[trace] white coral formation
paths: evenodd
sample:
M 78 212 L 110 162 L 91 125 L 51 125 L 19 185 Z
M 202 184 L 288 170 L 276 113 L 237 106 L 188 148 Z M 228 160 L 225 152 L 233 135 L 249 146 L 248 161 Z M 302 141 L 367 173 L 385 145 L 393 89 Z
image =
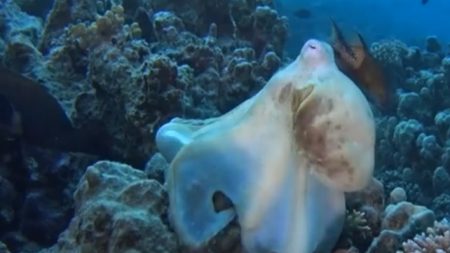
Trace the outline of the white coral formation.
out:
M 402 42 L 398 40 L 384 40 L 377 42 L 373 43 L 370 48 L 370 51 L 377 60 L 387 67 L 402 68 L 403 66 L 403 58 L 408 54 L 408 49 L 407 45 Z
M 439 222 L 435 221 L 433 227 L 427 228 L 426 233 L 422 233 L 417 235 L 412 239 L 408 240 L 402 244 L 404 250 L 399 252 L 412 253 L 445 253 L 450 252 L 450 225 L 447 219 L 444 219 Z
M 381 226 L 381 233 L 372 242 L 367 252 L 391 252 L 400 247 L 403 239 L 427 227 L 432 225 L 435 219 L 435 216 L 433 212 L 424 206 L 415 205 L 409 202 L 404 201 L 397 203 L 388 205 L 385 210 Z

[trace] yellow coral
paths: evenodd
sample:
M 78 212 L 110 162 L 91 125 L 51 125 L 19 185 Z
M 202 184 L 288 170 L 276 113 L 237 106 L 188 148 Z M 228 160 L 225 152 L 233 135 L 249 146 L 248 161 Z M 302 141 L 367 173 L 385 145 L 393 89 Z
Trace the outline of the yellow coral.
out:
M 84 23 L 80 23 L 69 27 L 69 37 L 74 40 L 77 41 L 80 48 L 85 49 L 89 47 L 90 46 L 90 42 L 89 29 Z
M 142 31 L 138 23 L 134 22 L 131 25 L 130 29 L 130 33 L 132 38 L 140 38 L 142 35 Z
M 138 24 L 134 23 L 129 27 L 124 24 L 124 8 L 120 5 L 115 5 L 103 15 L 98 15 L 95 21 L 89 24 L 83 23 L 72 25 L 67 29 L 67 33 L 69 40 L 77 42 L 80 48 L 87 49 L 99 44 L 103 41 L 110 41 L 112 37 L 117 35 L 122 36 L 126 36 L 129 38 L 138 38 L 141 36 L 142 32 Z
M 117 6 L 113 6 L 111 10 L 114 15 L 114 20 L 119 23 L 122 24 L 124 23 L 124 8 L 120 5 L 115 5 Z
M 106 12 L 104 16 L 102 16 L 98 17 L 96 21 L 97 31 L 98 34 L 106 37 L 111 35 L 115 33 L 120 29 L 121 29 L 124 23 L 124 11 L 122 6 L 120 5 L 116 5 Z
M 113 16 L 110 11 L 107 11 L 105 16 L 103 16 L 99 17 L 96 21 L 96 25 L 98 34 L 105 36 L 109 34 L 110 34 L 112 25 L 110 21 Z

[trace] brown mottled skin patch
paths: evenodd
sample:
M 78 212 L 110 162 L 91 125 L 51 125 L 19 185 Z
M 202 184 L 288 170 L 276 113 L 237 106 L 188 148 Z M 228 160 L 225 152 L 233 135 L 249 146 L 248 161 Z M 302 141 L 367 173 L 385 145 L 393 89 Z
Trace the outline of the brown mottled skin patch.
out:
M 280 92 L 278 96 L 278 102 L 281 103 L 285 102 L 289 97 L 291 93 L 292 87 L 292 83 L 289 83 L 283 87 Z
M 316 116 L 317 110 L 322 100 L 315 97 L 309 97 L 309 96 L 313 90 L 309 91 L 309 87 L 301 90 L 294 90 L 293 94 L 293 98 L 291 106 L 293 114 L 293 128 L 296 142 L 298 147 L 307 146 L 309 147 L 314 142 L 315 138 L 314 134 L 311 131 L 310 127 L 304 127 L 306 126 L 310 126 Z M 304 95 L 309 92 L 308 96 Z M 304 100 L 309 99 L 306 101 Z
M 324 135 L 326 134 L 318 134 L 316 137 L 316 144 L 320 146 L 325 146 L 325 139 Z
M 317 173 L 324 175 L 328 178 L 331 178 L 344 175 L 348 178 L 354 178 L 354 169 L 351 164 L 342 152 L 346 141 L 343 135 L 337 133 L 337 130 L 341 130 L 343 126 L 338 123 L 335 126 L 329 118 L 322 118 L 317 121 L 318 117 L 327 117 L 334 109 L 334 102 L 331 98 L 309 95 L 313 92 L 306 88 L 301 90 L 294 90 L 292 99 L 293 125 L 294 135 L 297 147 L 305 151 L 311 163 L 315 165 Z M 335 152 L 336 156 L 330 156 L 330 152 Z
M 352 177 L 353 175 L 353 170 L 347 160 L 342 160 L 335 164 L 328 164 L 326 169 L 318 169 L 318 171 L 323 173 L 323 174 L 327 175 L 328 178 L 332 178 L 336 176 L 342 174 L 340 175 L 344 174 L 348 177 Z
M 294 114 L 294 118 L 299 111 L 302 106 L 303 108 L 303 102 L 310 96 L 314 89 L 314 87 L 313 85 L 309 85 L 301 89 L 296 89 L 291 93 L 293 94 L 291 106 L 292 111 Z
M 348 161 L 346 160 L 342 160 L 341 159 L 340 164 L 345 167 L 349 167 L 350 165 Z
M 312 162 L 321 165 L 325 160 L 330 148 L 329 143 L 329 138 L 328 134 L 332 128 L 331 127 L 331 121 L 327 120 L 318 126 L 314 126 L 314 121 L 318 115 L 325 115 L 329 113 L 329 100 L 316 96 L 310 96 L 303 100 L 299 99 L 305 97 L 301 90 L 295 92 L 300 93 L 299 95 L 294 93 L 292 106 L 293 114 L 293 127 L 295 140 L 298 147 L 306 147 L 306 151 Z

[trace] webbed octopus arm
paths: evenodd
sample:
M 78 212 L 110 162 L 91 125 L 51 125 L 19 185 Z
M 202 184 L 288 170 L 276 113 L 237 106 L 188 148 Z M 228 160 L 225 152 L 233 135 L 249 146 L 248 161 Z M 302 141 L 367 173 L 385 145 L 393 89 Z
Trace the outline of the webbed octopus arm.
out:
M 156 144 L 159 150 L 169 163 L 171 162 L 180 150 L 183 147 L 192 142 L 194 138 L 196 138 L 203 133 L 210 131 L 211 128 L 215 128 L 217 122 L 229 122 L 229 123 L 237 121 L 245 115 L 249 107 L 254 103 L 254 99 L 250 98 L 229 112 L 221 116 L 202 120 L 175 118 L 158 129 L 155 139 Z M 223 123 L 221 127 L 225 127 Z
M 255 212 L 250 213 L 251 205 L 259 202 L 249 201 L 256 196 L 255 191 L 265 192 L 271 194 L 270 189 L 264 189 L 261 180 L 271 183 L 268 179 L 273 167 L 285 168 L 286 155 L 289 150 L 281 148 L 275 151 L 267 143 L 267 138 L 276 134 L 277 128 L 269 127 L 256 128 L 253 126 L 265 123 L 264 115 L 273 115 L 269 108 L 252 105 L 244 107 L 244 110 L 240 112 L 236 111 L 228 115 L 226 120 L 221 119 L 192 134 L 192 141 L 180 148 L 172 161 L 168 175 L 167 185 L 169 190 L 170 210 L 170 218 L 183 241 L 190 247 L 199 248 L 226 226 L 237 213 L 241 224 L 246 227 L 245 217 L 251 215 L 259 215 Z M 218 212 L 214 210 L 213 194 L 220 191 L 232 201 L 234 208 Z M 271 141 L 274 145 L 288 141 L 280 139 Z M 251 115 L 261 115 L 256 117 Z
M 306 42 L 297 60 L 276 74 L 260 92 L 229 113 L 214 119 L 200 122 L 175 120 L 162 127 L 158 135 L 157 144 L 163 154 L 171 160 L 167 185 L 169 193 L 171 220 L 183 243 L 194 248 L 202 247 L 237 215 L 241 226 L 242 242 L 247 252 L 309 253 L 319 249 L 328 250 L 336 240 L 342 228 L 345 204 L 343 192 L 361 189 L 371 177 L 374 159 L 374 124 L 369 105 L 354 83 L 339 71 L 335 64 L 330 45 L 314 40 Z M 214 210 L 213 194 L 220 191 L 231 200 L 233 208 L 219 211 Z

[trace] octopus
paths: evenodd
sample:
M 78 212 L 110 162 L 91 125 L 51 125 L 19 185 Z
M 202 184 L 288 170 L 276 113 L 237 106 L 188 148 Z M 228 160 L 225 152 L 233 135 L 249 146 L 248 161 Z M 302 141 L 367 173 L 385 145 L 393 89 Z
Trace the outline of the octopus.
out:
M 169 198 L 169 219 L 181 242 L 190 249 L 200 250 L 235 218 L 240 225 L 242 247 L 249 253 L 273 252 L 280 253 L 297 253 L 330 252 L 341 233 L 345 216 L 345 192 L 357 191 L 365 187 L 372 178 L 374 163 L 375 129 L 374 117 L 367 99 L 355 83 L 337 67 L 333 47 L 324 41 L 310 39 L 305 43 L 296 59 L 289 65 L 275 73 L 259 92 L 222 116 L 202 120 L 175 118 L 161 127 L 156 134 L 156 143 L 160 152 L 170 163 L 166 182 Z M 214 204 L 214 197 L 219 193 L 227 197 L 232 204 L 218 210 Z

